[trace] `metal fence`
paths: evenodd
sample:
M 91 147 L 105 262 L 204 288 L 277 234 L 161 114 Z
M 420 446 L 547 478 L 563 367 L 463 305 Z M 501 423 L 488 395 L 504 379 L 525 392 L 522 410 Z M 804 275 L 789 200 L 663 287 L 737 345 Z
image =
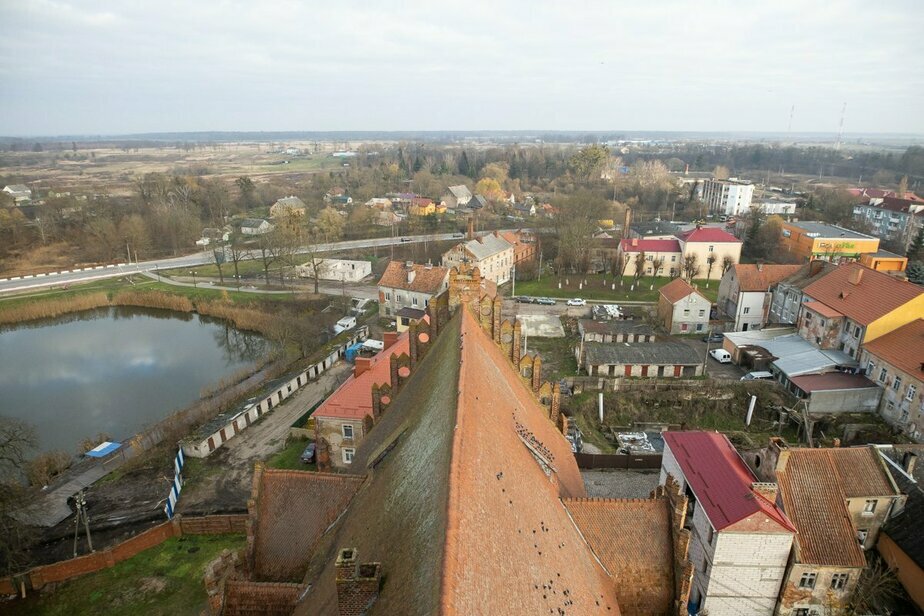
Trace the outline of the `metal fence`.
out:
M 661 468 L 662 454 L 631 455 L 627 454 L 598 454 L 576 453 L 575 458 L 579 468 L 584 469 L 591 469 L 656 470 Z

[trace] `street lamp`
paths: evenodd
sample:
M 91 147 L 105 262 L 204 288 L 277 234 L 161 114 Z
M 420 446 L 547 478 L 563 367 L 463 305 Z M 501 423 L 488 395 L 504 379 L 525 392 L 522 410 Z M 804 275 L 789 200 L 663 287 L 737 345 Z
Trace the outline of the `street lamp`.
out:
M 194 284 L 194 288 L 197 288 L 196 276 L 196 272 L 194 271 L 190 271 L 191 276 L 192 274 Z

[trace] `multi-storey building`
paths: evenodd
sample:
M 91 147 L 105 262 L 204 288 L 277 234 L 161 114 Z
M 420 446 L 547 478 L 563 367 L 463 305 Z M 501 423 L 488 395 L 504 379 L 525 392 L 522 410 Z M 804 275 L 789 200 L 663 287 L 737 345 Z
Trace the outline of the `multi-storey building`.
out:
M 749 212 L 754 190 L 754 185 L 746 181 L 741 181 L 733 178 L 728 180 L 717 180 L 713 179 L 707 180 L 703 183 L 702 199 L 707 206 L 710 213 L 725 216 L 733 216 Z
M 449 269 L 444 267 L 392 261 L 388 265 L 378 284 L 379 296 L 379 315 L 385 317 L 394 316 L 403 308 L 407 307 L 420 310 L 425 309 L 432 298 L 447 289 Z
M 835 262 L 856 261 L 862 254 L 878 252 L 880 239 L 835 225 L 813 221 L 782 223 L 781 240 L 781 248 L 786 258 L 804 262 L 815 260 L 823 260 Z
M 792 325 L 796 323 L 803 300 L 803 289 L 823 275 L 834 269 L 834 265 L 826 261 L 816 260 L 804 265 L 794 273 L 779 281 L 772 290 L 771 304 L 768 318 L 770 323 Z
M 801 267 L 797 265 L 737 264 L 727 270 L 719 285 L 717 301 L 718 310 L 734 321 L 734 331 L 745 331 L 762 328 L 768 321 L 772 296 L 771 289 L 780 280 L 795 273 Z
M 786 570 L 796 529 L 776 503 L 776 485 L 760 483 L 725 436 L 718 432 L 663 432 L 665 444 L 659 483 L 666 484 L 668 476 L 676 480 L 689 499 L 687 523 L 692 535 L 689 555 L 694 567 L 694 574 L 689 602 L 691 613 L 708 612 L 709 616 L 773 615 Z
M 878 411 L 886 421 L 917 441 L 924 441 L 924 319 L 919 318 L 864 345 L 859 363 L 868 377 L 878 383 L 884 390 Z
M 445 268 L 468 266 L 478 267 L 482 277 L 493 281 L 498 285 L 508 282 L 511 278 L 515 257 L 514 245 L 507 241 L 496 232 L 465 241 L 455 246 L 442 255 L 442 264 Z
M 896 242 L 906 249 L 919 231 L 924 227 L 924 203 L 915 200 L 887 196 L 871 198 L 865 203 L 854 205 L 853 216 L 855 220 L 864 222 L 874 228 L 874 233 L 882 239 Z

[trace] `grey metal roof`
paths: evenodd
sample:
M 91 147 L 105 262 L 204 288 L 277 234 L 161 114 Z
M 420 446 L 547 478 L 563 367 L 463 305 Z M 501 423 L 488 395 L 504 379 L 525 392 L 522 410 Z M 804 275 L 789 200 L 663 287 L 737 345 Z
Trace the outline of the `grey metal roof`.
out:
M 651 335 L 655 333 L 652 327 L 641 320 L 624 319 L 616 319 L 605 321 L 596 321 L 588 319 L 580 319 L 579 326 L 584 332 L 597 333 L 609 333 L 613 334 L 624 333 Z
M 466 203 L 472 198 L 472 194 L 468 187 L 464 185 L 457 185 L 448 187 L 448 191 L 461 203 Z
M 771 363 L 788 378 L 796 376 L 821 373 L 833 370 L 840 366 L 856 367 L 859 363 L 848 355 L 840 351 L 812 349 L 784 356 L 780 356 L 775 353 L 780 358 Z
M 693 348 L 681 342 L 669 342 L 605 343 L 589 342 L 584 345 L 585 355 L 587 363 L 591 365 L 606 365 L 621 364 L 644 365 L 696 365 L 702 362 L 701 358 Z
M 259 228 L 262 224 L 268 221 L 261 219 L 248 218 L 241 221 L 241 227 L 254 228 Z
M 835 225 L 814 221 L 802 221 L 798 222 L 790 223 L 791 225 L 809 233 L 817 233 L 819 238 L 836 238 L 841 237 L 855 239 L 874 239 L 872 236 L 864 234 Z
M 512 248 L 514 246 L 501 237 L 496 236 L 492 233 L 475 239 L 464 242 L 464 247 L 474 255 L 475 259 L 480 261 L 496 254 Z

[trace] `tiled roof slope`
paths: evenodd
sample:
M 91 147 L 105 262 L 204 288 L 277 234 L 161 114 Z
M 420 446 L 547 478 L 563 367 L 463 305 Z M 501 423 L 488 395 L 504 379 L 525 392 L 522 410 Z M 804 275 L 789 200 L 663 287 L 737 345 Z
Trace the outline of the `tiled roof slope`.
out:
M 670 508 L 667 499 L 567 499 L 563 502 L 586 540 L 609 573 L 616 581 L 616 591 L 621 612 L 627 616 L 659 616 L 672 613 L 674 597 L 673 550 L 670 520 Z
M 856 537 L 844 499 L 895 495 L 875 451 L 866 448 L 822 449 L 788 449 L 789 457 L 784 468 L 776 472 L 785 511 L 798 530 L 797 538 L 800 562 L 810 564 L 859 567 L 865 566 L 865 558 Z
M 865 349 L 869 352 L 885 360 L 904 371 L 919 378 L 924 380 L 924 319 L 919 319 L 903 326 L 866 344 Z
M 390 357 L 394 354 L 399 356 L 410 351 L 409 334 L 405 331 L 393 345 L 372 357 L 370 368 L 357 377 L 351 374 L 312 414 L 316 417 L 330 417 L 357 420 L 362 420 L 367 415 L 372 415 L 372 384 L 382 385 L 391 383 L 390 365 Z M 430 317 L 424 316 L 425 321 Z
M 759 266 L 755 264 L 737 264 L 733 266 L 739 282 L 739 290 L 744 292 L 761 291 L 767 291 L 773 285 L 801 269 L 801 265 L 779 265 L 767 264 Z
M 677 461 L 687 482 L 716 530 L 722 530 L 742 523 L 770 521 L 773 527 L 763 527 L 765 532 L 793 532 L 793 527 L 782 511 L 751 487 L 757 480 L 724 434 L 713 432 L 692 431 L 687 432 L 664 432 L 663 436 L 666 444 Z
M 924 288 L 861 265 L 856 262 L 842 265 L 805 288 L 804 292 L 814 299 L 822 302 L 846 316 L 864 325 L 869 324 L 924 293 Z M 851 276 L 863 272 L 859 284 L 850 283 Z
M 290 470 L 264 469 L 259 479 L 256 522 L 254 530 L 254 581 L 299 581 L 305 572 L 314 544 L 331 523 L 342 513 L 362 481 L 362 477 Z
M 830 271 L 836 268 L 835 264 L 825 261 L 817 261 L 802 265 L 798 270 L 780 281 L 780 282 L 798 289 L 802 289 Z
M 359 490 L 343 519 L 321 540 L 304 581 L 313 585 L 296 614 L 336 614 L 334 565 L 337 549 L 355 546 L 362 562 L 380 561 L 385 582 L 368 615 L 391 614 L 557 614 L 556 606 L 575 614 L 619 614 L 613 580 L 607 577 L 571 521 L 558 497 L 584 496 L 581 477 L 567 443 L 504 356 L 465 309 L 460 309 L 445 327 L 370 435 L 359 445 L 354 467 L 373 466 L 371 480 Z M 556 470 L 547 477 L 536 456 L 545 456 Z
M 693 242 L 739 243 L 743 242 L 731 234 L 718 228 L 712 227 L 699 227 L 677 234 L 678 239 L 686 243 Z
M 406 263 L 399 261 L 390 261 L 378 284 L 379 286 L 435 295 L 442 291 L 441 286 L 448 273 L 448 269 L 444 267 L 420 264 L 415 264 L 411 266 L 415 274 L 413 281 L 408 283 L 408 269 Z
M 696 293 L 705 298 L 705 296 L 681 278 L 675 278 L 674 280 L 660 288 L 660 294 L 664 296 L 671 304 L 674 304 L 692 293 Z
M 634 239 L 624 239 L 620 241 L 620 248 L 626 252 L 641 252 L 643 251 L 652 253 L 671 252 L 681 252 L 680 242 L 676 239 L 643 239 L 632 240 Z

